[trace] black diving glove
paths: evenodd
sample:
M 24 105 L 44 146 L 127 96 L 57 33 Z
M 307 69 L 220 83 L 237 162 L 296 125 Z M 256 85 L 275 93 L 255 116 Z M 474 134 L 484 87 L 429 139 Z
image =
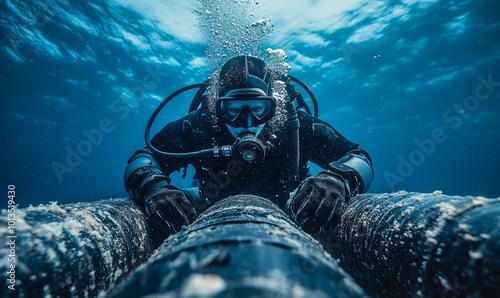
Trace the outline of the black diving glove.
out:
M 153 190 L 145 196 L 144 203 L 145 211 L 149 221 L 153 224 L 153 228 L 159 232 L 164 232 L 168 235 L 179 232 L 182 226 L 191 224 L 199 214 L 198 210 L 193 205 L 191 197 L 180 190 L 171 186 L 167 186 L 165 187 L 157 188 Z
M 344 211 L 349 200 L 348 191 L 345 180 L 339 176 L 326 173 L 320 173 L 318 175 L 306 178 L 299 186 L 294 197 L 288 202 L 288 212 L 292 220 L 302 228 L 306 232 L 312 235 L 316 235 L 321 228 L 329 230 L 338 225 L 340 221 L 340 218 Z

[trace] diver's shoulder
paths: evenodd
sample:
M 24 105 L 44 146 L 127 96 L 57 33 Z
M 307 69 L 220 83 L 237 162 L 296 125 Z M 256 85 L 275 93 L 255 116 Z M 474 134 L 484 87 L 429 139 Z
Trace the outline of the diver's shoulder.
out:
M 298 114 L 299 119 L 317 119 L 317 118 L 310 114 L 305 111 L 304 109 L 300 108 L 296 110 L 297 112 L 297 116 Z
M 302 127 L 312 127 L 313 124 L 319 123 L 330 127 L 332 126 L 328 123 L 306 112 L 305 110 L 301 109 L 297 109 L 297 115 Z
M 200 109 L 193 111 L 179 118 L 168 123 L 163 127 L 162 131 L 167 132 L 174 132 L 176 133 L 181 130 L 184 130 L 186 126 L 190 126 L 191 127 L 196 126 L 196 127 L 200 126 L 203 121 L 204 116 L 202 110 L 201 112 Z
M 186 121 L 188 121 L 192 123 L 198 122 L 204 119 L 204 118 L 209 117 L 205 114 L 208 112 L 201 109 L 197 109 L 197 110 L 190 112 L 186 114 L 180 118 L 169 123 L 170 124 L 176 125 L 184 123 Z

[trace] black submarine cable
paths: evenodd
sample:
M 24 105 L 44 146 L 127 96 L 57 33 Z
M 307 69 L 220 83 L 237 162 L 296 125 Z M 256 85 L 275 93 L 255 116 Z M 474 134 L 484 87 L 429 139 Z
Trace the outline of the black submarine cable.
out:
M 409 193 L 401 191 L 395 193 L 363 194 L 352 198 L 342 218 L 339 226 L 331 232 L 330 238 L 320 240 L 326 243 L 333 255 L 367 292 L 377 297 L 498 297 L 500 290 L 500 198 L 493 199 L 481 197 L 445 195 L 438 191 L 431 193 Z
M 366 297 L 363 291 L 354 281 L 322 247 L 310 236 L 293 224 L 285 213 L 269 200 L 251 195 L 240 195 L 220 200 L 206 210 L 189 226 L 166 240 L 153 256 L 126 280 L 106 294 L 106 297 L 187 297 L 209 297 L 213 298 L 234 297 L 316 297 L 320 298 L 337 297 Z

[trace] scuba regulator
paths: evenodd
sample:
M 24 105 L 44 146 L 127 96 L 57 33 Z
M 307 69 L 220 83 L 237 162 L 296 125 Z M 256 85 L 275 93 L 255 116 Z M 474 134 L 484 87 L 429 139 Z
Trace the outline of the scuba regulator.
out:
M 255 164 L 261 163 L 265 158 L 265 148 L 263 143 L 251 133 L 249 133 L 237 138 L 231 149 L 232 154 L 231 155 L 233 159 L 242 165 L 247 166 L 251 166 Z

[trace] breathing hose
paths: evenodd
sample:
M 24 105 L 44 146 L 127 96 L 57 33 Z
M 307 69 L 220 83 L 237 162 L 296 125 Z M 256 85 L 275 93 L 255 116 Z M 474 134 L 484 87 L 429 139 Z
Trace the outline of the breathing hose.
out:
M 300 123 L 298 119 L 298 115 L 295 107 L 292 101 L 286 103 L 287 112 L 288 130 L 290 143 L 291 165 L 289 184 L 288 184 L 290 192 L 297 186 L 299 179 L 299 166 L 300 156 L 299 133 Z
M 196 88 L 201 88 L 201 90 L 209 85 L 206 83 L 197 83 L 182 88 L 176 91 L 167 97 L 155 110 L 147 123 L 144 137 L 145 137 L 146 146 L 155 153 L 177 159 L 182 158 L 197 158 L 210 157 L 217 154 L 218 147 L 211 149 L 207 149 L 195 152 L 181 153 L 164 152 L 158 149 L 151 144 L 150 135 L 151 128 L 156 118 L 162 109 L 174 98 L 178 95 L 188 90 Z

